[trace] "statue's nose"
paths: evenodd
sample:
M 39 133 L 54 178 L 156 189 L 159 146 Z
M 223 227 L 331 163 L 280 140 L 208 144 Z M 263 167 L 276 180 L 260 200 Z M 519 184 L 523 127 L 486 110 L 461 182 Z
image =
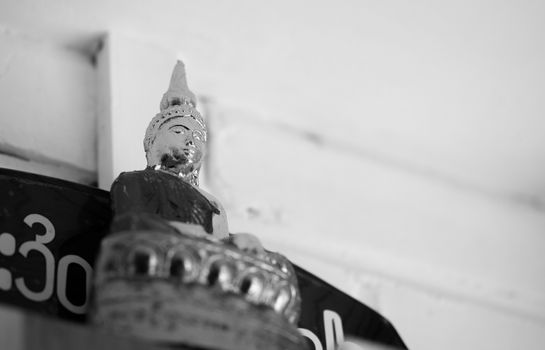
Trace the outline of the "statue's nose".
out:
M 187 147 L 188 146 L 193 146 L 194 144 L 194 139 L 192 135 L 189 135 L 186 139 L 185 143 Z

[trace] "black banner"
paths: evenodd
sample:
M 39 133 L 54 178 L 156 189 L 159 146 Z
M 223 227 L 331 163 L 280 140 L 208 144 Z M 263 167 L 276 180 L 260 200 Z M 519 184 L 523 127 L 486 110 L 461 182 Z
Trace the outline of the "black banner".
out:
M 109 194 L 105 191 L 53 178 L 0 168 L 0 302 L 75 321 L 84 321 L 89 299 L 94 261 L 101 240 L 107 232 L 111 216 Z M 393 326 L 378 313 L 306 271 L 296 266 L 296 270 L 303 300 L 301 318 L 299 324 L 300 330 L 315 350 L 332 350 L 348 335 L 402 348 L 406 348 Z

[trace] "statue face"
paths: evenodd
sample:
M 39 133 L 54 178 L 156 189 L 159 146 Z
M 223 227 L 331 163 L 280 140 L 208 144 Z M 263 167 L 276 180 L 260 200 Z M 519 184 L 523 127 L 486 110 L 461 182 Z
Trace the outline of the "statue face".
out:
M 194 170 L 200 168 L 205 152 L 205 132 L 197 122 L 192 117 L 175 117 L 166 120 L 160 125 L 156 133 L 152 144 L 146 155 L 148 166 L 154 167 L 160 165 L 162 169 L 177 174 L 189 174 Z

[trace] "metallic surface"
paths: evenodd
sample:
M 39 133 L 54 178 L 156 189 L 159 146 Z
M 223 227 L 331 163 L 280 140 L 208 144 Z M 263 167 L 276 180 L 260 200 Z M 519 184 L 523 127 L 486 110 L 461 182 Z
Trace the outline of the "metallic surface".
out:
M 112 234 L 103 240 L 96 266 L 95 277 L 95 291 L 100 299 L 101 292 L 108 284 L 120 281 L 131 281 L 151 283 L 168 283 L 180 289 L 190 285 L 196 284 L 220 291 L 219 296 L 223 294 L 237 296 L 251 304 L 264 306 L 272 309 L 291 323 L 296 324 L 299 317 L 301 302 L 295 274 L 288 260 L 277 253 L 253 254 L 247 253 L 213 238 L 189 236 L 150 231 L 128 231 Z

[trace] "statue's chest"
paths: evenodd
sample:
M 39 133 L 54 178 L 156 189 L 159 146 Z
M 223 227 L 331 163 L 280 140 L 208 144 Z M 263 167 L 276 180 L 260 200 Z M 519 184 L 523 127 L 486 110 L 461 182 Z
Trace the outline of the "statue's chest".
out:
M 212 219 L 215 214 L 221 213 L 214 203 L 210 201 L 195 187 L 172 175 L 160 172 L 147 170 L 124 174 L 119 177 L 112 189 L 111 193 L 116 214 L 134 213 L 132 214 L 144 213 L 156 215 L 167 221 L 176 221 L 203 226 L 206 232 L 212 233 Z
M 214 213 L 219 214 L 219 211 L 214 204 L 209 201 L 199 190 L 187 183 L 168 174 L 157 174 L 151 173 L 146 175 L 146 184 L 145 195 L 156 208 L 161 216 L 172 218 L 184 218 L 189 219 L 193 217 L 197 218 L 199 217 L 203 218 Z

